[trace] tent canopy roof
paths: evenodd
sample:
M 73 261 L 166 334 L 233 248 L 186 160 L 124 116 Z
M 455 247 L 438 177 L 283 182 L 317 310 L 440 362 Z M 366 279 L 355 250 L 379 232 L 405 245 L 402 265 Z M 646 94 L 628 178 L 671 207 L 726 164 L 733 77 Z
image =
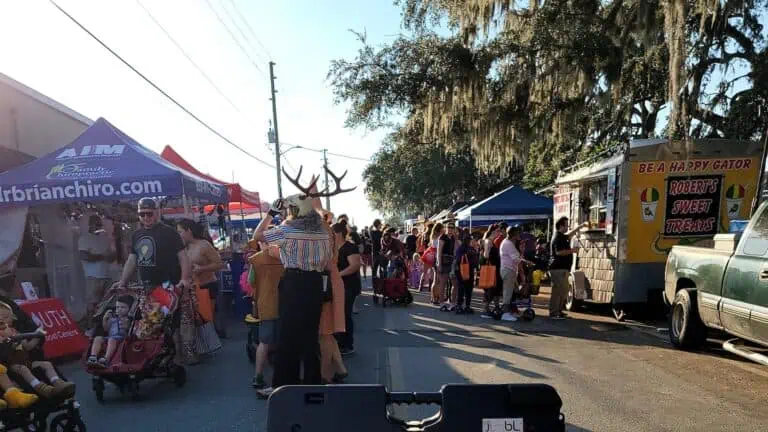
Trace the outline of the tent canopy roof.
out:
M 259 192 L 252 192 L 242 188 L 238 183 L 231 183 L 223 182 L 207 174 L 203 173 L 197 169 L 170 146 L 167 144 L 161 153 L 162 158 L 176 165 L 209 181 L 226 185 L 229 192 L 230 200 L 236 202 L 242 202 L 249 205 L 257 206 L 261 205 Z
M 56 151 L 0 175 L 0 206 L 39 205 L 61 202 L 133 200 L 148 196 L 187 196 L 210 202 L 227 201 L 227 189 L 222 184 L 196 175 L 174 165 L 134 140 L 101 117 L 70 144 Z
M 458 219 L 465 220 L 478 217 L 483 219 L 491 217 L 499 217 L 501 220 L 511 216 L 516 216 L 516 219 L 522 219 L 523 216 L 530 219 L 539 219 L 543 217 L 551 217 L 553 210 L 553 201 L 549 198 L 532 193 L 518 186 L 511 186 L 506 189 L 473 205 L 463 209 L 458 214 Z

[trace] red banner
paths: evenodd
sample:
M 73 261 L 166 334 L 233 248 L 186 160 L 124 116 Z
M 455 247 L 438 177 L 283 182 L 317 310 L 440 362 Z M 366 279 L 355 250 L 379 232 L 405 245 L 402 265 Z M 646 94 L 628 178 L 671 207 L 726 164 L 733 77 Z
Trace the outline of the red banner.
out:
M 43 328 L 47 335 L 44 347 L 45 358 L 55 358 L 73 355 L 80 355 L 88 346 L 88 341 L 81 332 L 77 324 L 66 310 L 61 300 L 54 298 L 43 299 L 20 302 L 19 305 L 26 313 L 30 315 L 36 324 Z

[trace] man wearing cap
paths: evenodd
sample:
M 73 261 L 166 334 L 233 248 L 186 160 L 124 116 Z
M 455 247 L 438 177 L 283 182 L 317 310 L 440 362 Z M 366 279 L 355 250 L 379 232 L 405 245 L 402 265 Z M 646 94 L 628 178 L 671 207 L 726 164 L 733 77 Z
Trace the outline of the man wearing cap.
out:
M 125 264 L 121 278 L 112 288 L 125 287 L 138 269 L 139 282 L 146 287 L 155 287 L 167 282 L 183 289 L 189 289 L 191 285 L 191 266 L 182 239 L 176 230 L 169 226 L 160 222 L 159 204 L 153 198 L 142 198 L 138 204 L 138 212 L 141 228 L 134 232 L 131 243 L 131 252 Z

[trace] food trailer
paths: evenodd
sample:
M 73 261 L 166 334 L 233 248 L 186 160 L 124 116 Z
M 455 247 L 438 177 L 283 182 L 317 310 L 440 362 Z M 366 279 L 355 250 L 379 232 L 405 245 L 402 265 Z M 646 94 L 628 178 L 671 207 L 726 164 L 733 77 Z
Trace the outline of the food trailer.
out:
M 747 219 L 757 189 L 762 149 L 759 143 L 748 141 L 706 139 L 689 141 L 635 140 L 615 155 L 575 166 L 560 172 L 555 183 L 553 220 L 568 216 L 571 228 L 589 221 L 589 228 L 583 229 L 574 241 L 580 248 L 574 264 L 566 309 L 571 310 L 583 302 L 612 304 L 615 317 L 622 321 L 628 311 L 646 308 L 648 304 L 661 303 L 667 254 L 674 245 L 711 245 L 715 234 L 728 231 L 729 220 Z

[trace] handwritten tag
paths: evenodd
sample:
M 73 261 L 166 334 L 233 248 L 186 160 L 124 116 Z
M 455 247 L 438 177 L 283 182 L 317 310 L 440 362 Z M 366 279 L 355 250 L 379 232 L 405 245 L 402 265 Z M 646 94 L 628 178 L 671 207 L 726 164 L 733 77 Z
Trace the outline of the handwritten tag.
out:
M 523 432 L 523 418 L 503 418 L 501 419 L 482 419 L 482 432 Z

